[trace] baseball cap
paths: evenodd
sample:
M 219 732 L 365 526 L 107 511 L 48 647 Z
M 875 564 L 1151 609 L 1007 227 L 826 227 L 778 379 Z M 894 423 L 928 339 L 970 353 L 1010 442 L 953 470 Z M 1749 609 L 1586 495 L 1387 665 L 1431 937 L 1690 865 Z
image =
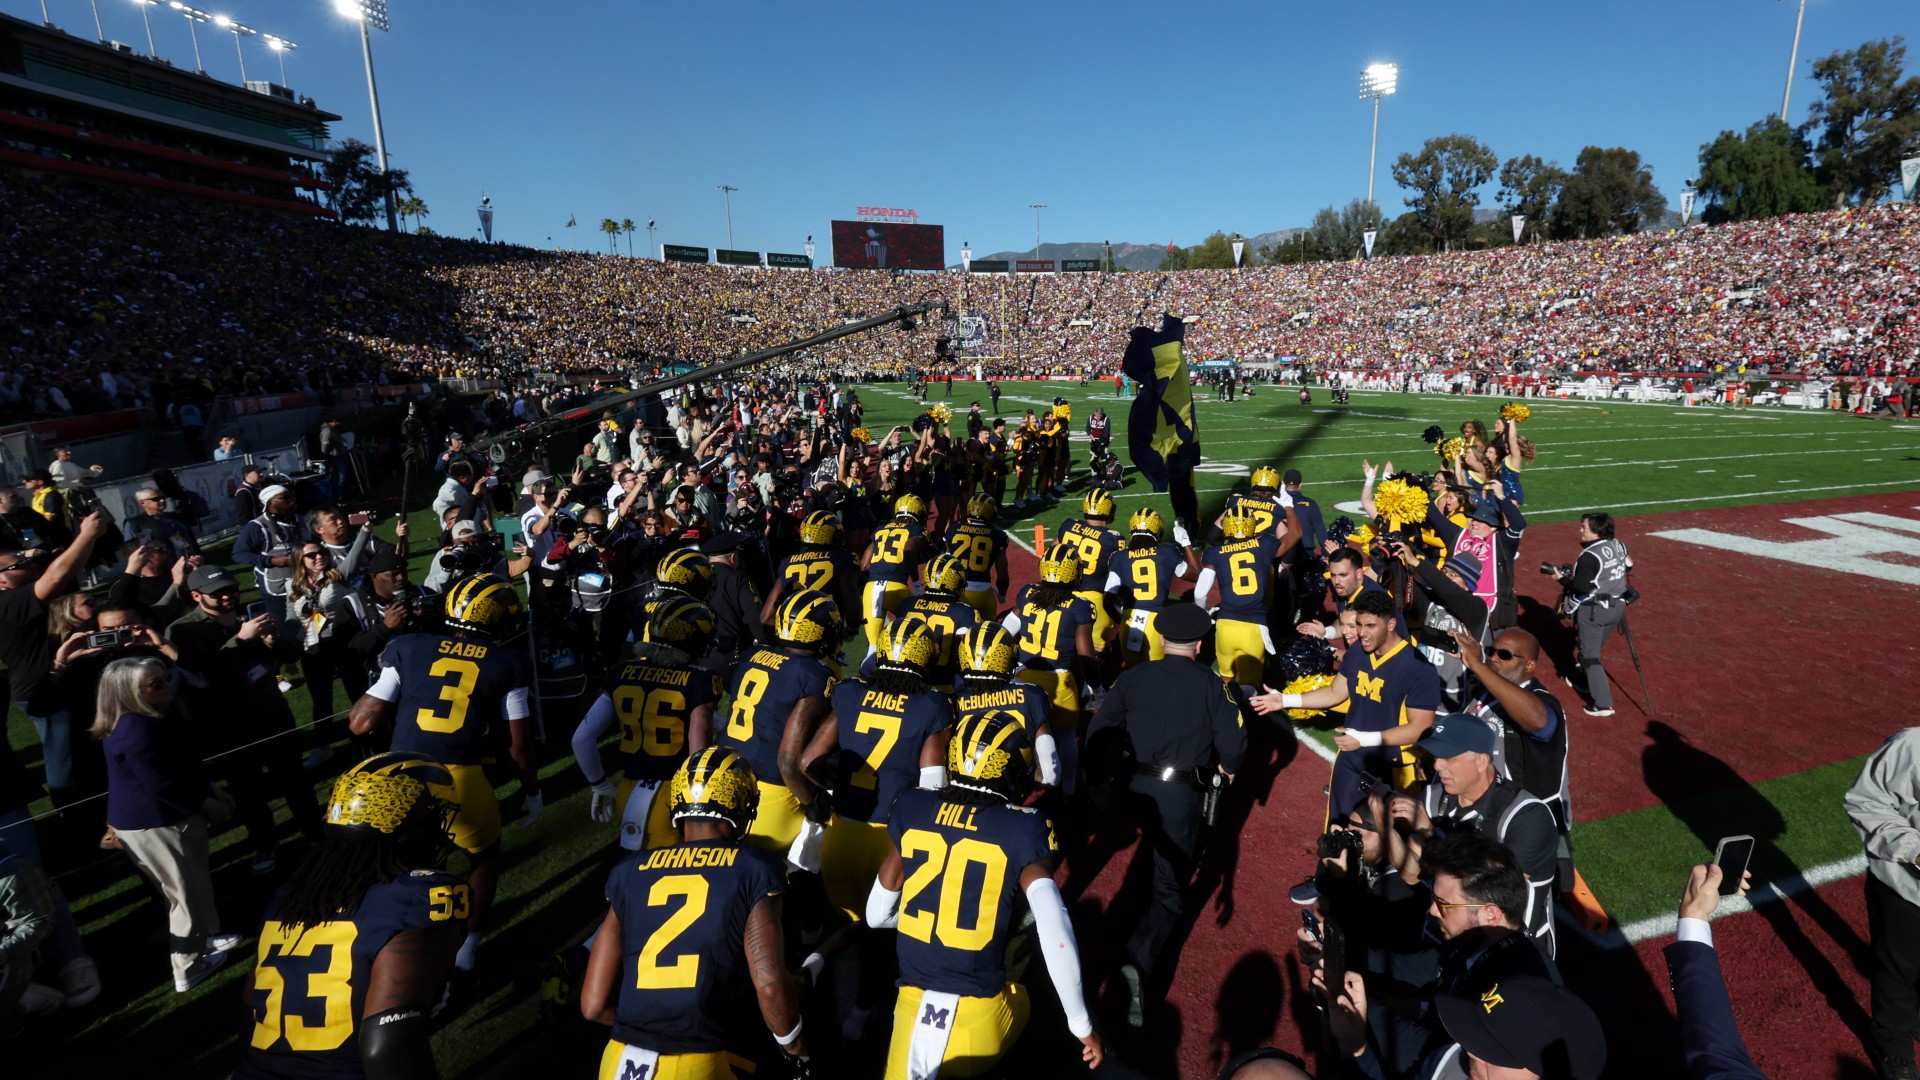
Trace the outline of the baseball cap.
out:
M 407 566 L 407 560 L 401 556 L 396 551 L 389 550 L 380 552 L 373 556 L 368 565 L 368 574 L 377 574 L 389 572 L 396 569 L 404 570 Z
M 522 477 L 523 489 L 530 489 L 536 484 L 549 478 L 549 474 L 537 468 L 530 468 Z
M 453 538 L 457 540 L 463 537 L 477 534 L 478 528 L 474 521 L 470 519 L 461 519 L 456 522 L 451 531 Z
M 1213 622 L 1203 609 L 1191 603 L 1168 604 L 1154 620 L 1155 628 L 1166 642 L 1177 644 L 1187 644 L 1201 641 L 1212 630 Z
M 1470 588 L 1475 587 L 1483 571 L 1479 558 L 1470 553 L 1463 552 L 1455 552 L 1447 557 L 1444 569 L 1454 570 Z
M 1296 469 L 1289 469 L 1284 472 L 1282 479 L 1284 484 L 1289 486 L 1294 485 L 1301 484 L 1303 480 L 1301 472 Z
M 238 590 L 239 584 L 224 567 L 213 565 L 204 565 L 193 570 L 189 576 L 187 583 L 190 591 L 207 594 L 215 593 L 228 589 Z
M 1474 505 L 1468 516 L 1470 520 L 1477 521 L 1497 527 L 1504 525 L 1503 517 L 1497 505 L 1491 501 L 1483 501 Z
M 1418 741 L 1415 746 L 1437 758 L 1453 758 L 1465 753 L 1493 754 L 1495 746 L 1495 731 L 1487 722 L 1474 715 L 1462 713 L 1451 713 L 1438 717 L 1426 737 Z
M 1448 1035 L 1470 1054 L 1487 1063 L 1510 1069 L 1524 1069 L 1541 1076 L 1566 1076 L 1586 1080 L 1599 1076 L 1605 1064 L 1606 1044 L 1600 1023 L 1590 1007 L 1570 991 L 1538 975 L 1516 975 L 1491 972 L 1476 978 L 1470 976 L 1456 992 L 1438 995 L 1436 1008 Z
M 275 484 L 267 487 L 260 492 L 259 497 L 260 504 L 264 506 L 277 498 L 292 495 L 291 489 L 283 485 Z

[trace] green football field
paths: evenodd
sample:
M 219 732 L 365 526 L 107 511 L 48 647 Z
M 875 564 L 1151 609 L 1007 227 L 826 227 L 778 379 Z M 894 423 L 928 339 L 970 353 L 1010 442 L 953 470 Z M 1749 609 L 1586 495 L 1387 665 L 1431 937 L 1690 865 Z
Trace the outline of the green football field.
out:
M 1539 459 L 1523 473 L 1529 521 L 1552 526 L 1596 508 L 1623 516 L 1891 492 L 1915 486 L 1920 427 L 1819 412 L 1533 400 L 1525 432 L 1539 444 Z M 10 1048 L 9 1076 L 97 1075 L 111 1063 L 139 1062 L 149 1075 L 224 1075 L 248 1037 L 240 993 L 244 963 L 178 996 L 166 979 L 163 910 L 120 854 L 93 853 L 93 838 L 67 836 L 50 820 L 43 823 L 42 843 L 72 851 L 60 880 L 107 982 L 101 1002 L 36 1025 L 36 1034 Z M 442 1076 L 586 1075 L 599 1051 L 592 1039 L 536 1037 L 535 963 L 585 934 L 601 912 L 600 887 L 610 860 L 612 829 L 588 822 L 586 793 L 564 745 L 555 744 L 542 774 L 548 806 L 537 826 L 521 827 L 515 784 L 502 789 L 506 870 L 486 945 L 479 993 L 436 1037 Z M 1203 389 L 1198 403 L 1204 460 L 1199 484 L 1205 517 L 1258 465 L 1299 468 L 1330 519 L 1359 494 L 1362 459 L 1422 471 L 1439 464 L 1420 431 L 1434 422 L 1454 433 L 1467 417 L 1492 422 L 1502 399 L 1355 392 L 1349 405 L 1333 406 L 1322 389 L 1303 407 L 1293 389 L 1271 388 L 1234 403 L 1217 402 Z M 1631 923 L 1670 909 L 1680 857 L 1644 858 L 1651 839 L 1697 858 L 1695 835 L 1713 828 L 1713 808 L 1656 805 L 1582 824 L 1576 833 L 1584 874 L 1618 922 Z M 1806 761 L 1801 772 L 1757 784 L 1787 820 L 1787 852 L 1801 870 L 1859 852 L 1836 803 L 1858 767 L 1848 754 L 1841 760 Z M 215 872 L 229 929 L 251 933 L 268 886 L 248 875 L 238 829 L 228 826 L 215 837 Z M 1111 384 L 1007 383 L 1000 411 L 1012 421 L 1028 408 L 1045 408 L 1057 393 L 1072 403 L 1076 431 L 1095 404 L 1109 408 L 1123 459 L 1126 402 L 1111 397 Z M 870 429 L 908 422 L 920 410 L 900 385 L 860 386 Z M 1076 512 L 1081 480 L 1070 497 L 1035 513 L 1009 512 L 1002 523 L 1029 545 L 1035 521 L 1052 530 Z M 1578 549 L 1568 526 L 1530 535 L 1528 554 L 1565 561 Z M 1146 503 L 1168 513 L 1167 502 L 1132 475 L 1119 493 L 1123 515 Z M 38 766 L 35 737 L 17 709 L 8 732 L 30 767 Z M 952 401 L 957 427 L 976 386 L 956 384 Z M 433 535 L 428 512 L 409 515 L 417 535 Z M 298 688 L 289 698 L 304 723 L 309 707 Z M 1076 478 L 1084 476 L 1085 442 L 1075 442 Z M 341 736 L 338 720 L 306 738 Z

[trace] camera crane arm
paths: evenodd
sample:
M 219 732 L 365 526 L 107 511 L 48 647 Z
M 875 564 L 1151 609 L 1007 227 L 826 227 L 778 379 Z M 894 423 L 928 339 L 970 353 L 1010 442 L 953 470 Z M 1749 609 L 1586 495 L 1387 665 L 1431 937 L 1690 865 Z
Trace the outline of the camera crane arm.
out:
M 880 315 L 846 324 L 797 341 L 750 353 L 648 384 L 642 388 L 601 400 L 525 426 L 474 440 L 474 449 L 485 451 L 497 464 L 507 459 L 509 443 L 535 443 L 596 416 L 600 411 L 652 396 L 660 395 L 679 387 L 770 361 L 822 344 L 900 323 L 908 330 L 914 329 L 914 317 L 937 311 L 945 318 L 950 308 L 946 303 L 925 302 L 906 305 Z

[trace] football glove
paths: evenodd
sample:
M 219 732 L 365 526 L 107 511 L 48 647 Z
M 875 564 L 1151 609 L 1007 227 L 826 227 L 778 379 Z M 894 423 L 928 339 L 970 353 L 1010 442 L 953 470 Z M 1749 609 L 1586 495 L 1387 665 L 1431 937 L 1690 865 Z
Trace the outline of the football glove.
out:
M 521 827 L 531 827 L 536 823 L 541 815 L 544 805 L 543 796 L 537 792 L 525 794 L 523 802 L 525 813 L 521 823 Z
M 612 822 L 614 814 L 617 784 L 610 778 L 591 786 L 590 816 L 593 821 L 601 823 Z

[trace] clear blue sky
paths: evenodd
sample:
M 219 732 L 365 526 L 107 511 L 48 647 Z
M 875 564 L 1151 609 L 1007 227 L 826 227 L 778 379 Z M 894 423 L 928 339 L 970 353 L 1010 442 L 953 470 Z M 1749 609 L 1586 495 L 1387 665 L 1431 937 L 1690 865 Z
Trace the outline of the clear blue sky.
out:
M 1391 216 L 1403 210 L 1388 164 L 1435 134 L 1470 133 L 1505 158 L 1530 152 L 1568 167 L 1585 144 L 1638 149 L 1674 205 L 1704 141 L 1778 111 L 1794 26 L 1796 0 L 1618 0 L 1589 5 L 1489 0 L 1463 6 L 1379 0 L 1371 4 L 1058 2 L 898 3 L 643 3 L 638 0 L 391 0 L 393 32 L 372 36 L 389 152 L 433 210 L 427 224 L 444 234 L 473 235 L 481 191 L 494 198 L 497 239 L 544 246 L 604 247 L 600 218 L 658 219 L 660 242 L 726 246 L 721 183 L 731 183 L 734 247 L 795 253 L 811 232 L 826 262 L 828 222 L 866 204 L 909 207 L 945 229 L 949 263 L 967 240 L 977 253 L 1033 246 L 1035 202 L 1041 203 L 1043 240 L 1192 244 L 1214 229 L 1251 233 L 1305 224 L 1317 208 L 1364 195 L 1370 111 L 1356 94 L 1360 69 L 1377 60 L 1400 64 L 1400 92 L 1382 104 L 1376 198 Z M 287 66 L 291 86 L 342 117 L 333 135 L 373 141 L 357 32 L 324 0 L 195 0 L 195 5 L 298 42 Z M 1797 124 L 1817 94 L 1811 60 L 1871 39 L 1905 33 L 1920 68 L 1920 9 L 1910 0 L 1809 0 L 1790 117 Z M 162 5 L 151 14 L 158 52 L 191 68 L 192 48 L 185 20 Z M 109 37 L 145 47 L 138 6 L 128 0 L 96 0 Z M 238 80 L 232 36 L 202 25 L 201 51 L 214 77 Z M 91 37 L 88 0 L 46 0 L 58 24 Z M 245 43 L 249 76 L 278 78 L 272 55 L 254 38 Z M 0 0 L 0 10 L 37 21 L 39 0 Z

